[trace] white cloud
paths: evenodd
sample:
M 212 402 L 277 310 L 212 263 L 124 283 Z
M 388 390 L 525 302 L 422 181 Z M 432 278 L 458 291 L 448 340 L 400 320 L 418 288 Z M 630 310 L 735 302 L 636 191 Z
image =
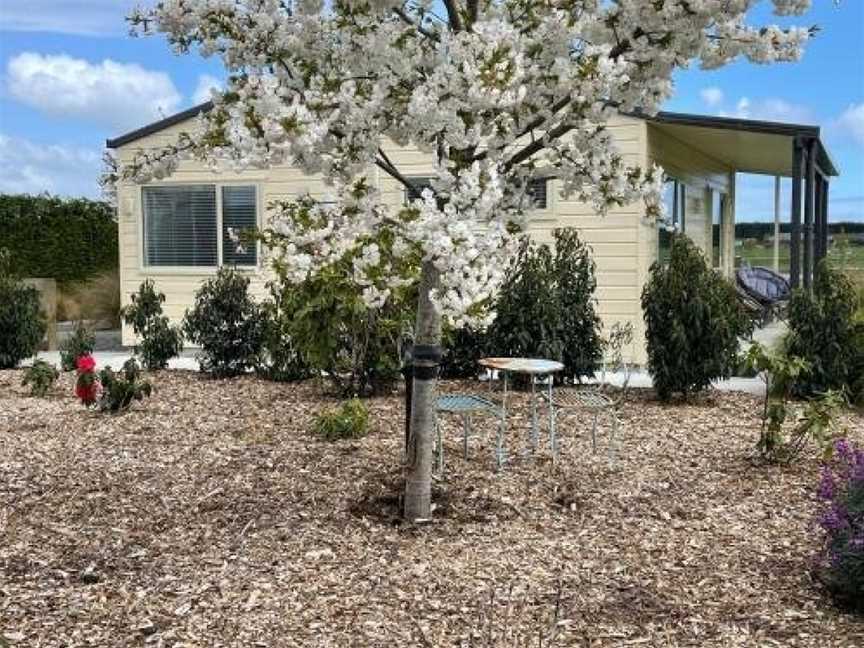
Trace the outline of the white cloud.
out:
M 841 133 L 850 136 L 858 144 L 864 146 L 864 103 L 850 105 L 841 115 L 832 126 Z
M 193 103 L 197 105 L 198 104 L 211 100 L 211 89 L 222 89 L 222 82 L 212 75 L 204 74 L 199 77 L 197 85 L 192 97 Z
M 4 30 L 32 32 L 38 31 L 84 35 L 96 35 L 115 36 L 128 32 L 128 25 L 125 21 L 125 17 L 136 4 L 136 0 L 1 0 L 0 5 L 0 24 Z
M 24 52 L 9 60 L 7 72 L 9 93 L 15 98 L 48 114 L 86 119 L 118 132 L 137 127 L 176 111 L 182 99 L 168 74 L 148 70 L 137 64 L 124 64 L 107 59 L 97 64 L 63 55 L 43 55 L 31 52 Z
M 54 144 L 47 145 L 35 143 L 23 138 L 13 137 L 0 133 L 0 193 L 34 193 L 48 192 L 61 195 L 99 197 L 98 178 L 102 168 L 101 153 L 97 150 Z
M 817 121 L 813 112 L 808 106 L 791 103 L 779 98 L 768 98 L 753 100 L 747 97 L 741 97 L 736 104 L 735 110 L 731 112 L 720 111 L 720 116 L 732 116 L 747 119 L 802 124 L 815 124 Z
M 700 96 L 703 102 L 710 107 L 714 107 L 719 105 L 723 102 L 724 94 L 720 88 L 714 86 L 703 88 L 700 92 Z

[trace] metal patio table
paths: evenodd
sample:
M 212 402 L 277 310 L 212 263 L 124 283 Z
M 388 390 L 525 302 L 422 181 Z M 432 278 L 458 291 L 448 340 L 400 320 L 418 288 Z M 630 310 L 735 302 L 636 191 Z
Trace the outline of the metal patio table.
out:
M 506 431 L 508 380 L 510 373 L 531 376 L 531 437 L 532 451 L 536 450 L 539 441 L 538 396 L 536 389 L 538 378 L 546 377 L 548 393 L 550 443 L 553 461 L 557 458 L 557 442 L 555 430 L 554 402 L 552 398 L 553 374 L 564 370 L 564 365 L 560 362 L 546 359 L 526 358 L 491 357 L 480 359 L 479 364 L 487 369 L 500 372 L 503 378 L 503 392 L 500 408 L 501 418 L 496 443 L 496 458 L 499 469 L 505 461 L 504 442 L 504 435 Z M 490 387 L 493 381 L 490 374 Z

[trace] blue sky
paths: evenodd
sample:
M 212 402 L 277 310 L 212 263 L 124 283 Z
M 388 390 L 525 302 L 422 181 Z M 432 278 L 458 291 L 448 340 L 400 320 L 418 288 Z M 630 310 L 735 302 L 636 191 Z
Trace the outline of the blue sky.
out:
M 66 195 L 98 196 L 97 179 L 104 140 L 195 104 L 223 74 L 217 61 L 174 56 L 161 38 L 129 38 L 124 16 L 135 0 L 0 0 L 0 192 L 36 192 L 45 190 Z M 849 219 L 864 220 L 864 3 L 859 0 L 814 0 L 815 7 L 804 23 L 819 25 L 822 30 L 799 64 L 760 66 L 742 62 L 718 71 L 686 70 L 676 77 L 677 92 L 665 108 L 669 110 L 821 125 L 825 142 L 843 174 L 831 184 L 831 220 Z M 772 179 L 748 176 L 739 179 L 738 216 L 771 219 Z M 757 20 L 784 23 L 770 16 L 765 1 L 753 16 Z

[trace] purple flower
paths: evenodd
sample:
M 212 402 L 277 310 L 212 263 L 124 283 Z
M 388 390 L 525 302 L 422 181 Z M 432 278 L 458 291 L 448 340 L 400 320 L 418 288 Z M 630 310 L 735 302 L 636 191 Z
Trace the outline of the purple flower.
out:
M 821 499 L 830 501 L 834 496 L 835 492 L 835 482 L 831 471 L 829 467 L 825 466 L 822 470 L 820 483 L 817 492 L 817 494 Z

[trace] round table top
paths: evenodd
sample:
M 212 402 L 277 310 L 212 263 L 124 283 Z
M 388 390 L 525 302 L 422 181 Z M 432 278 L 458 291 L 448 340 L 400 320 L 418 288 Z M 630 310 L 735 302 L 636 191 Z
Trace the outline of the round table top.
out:
M 478 361 L 481 366 L 488 368 L 517 373 L 534 374 L 548 374 L 564 370 L 564 365 L 560 362 L 546 359 L 528 358 L 490 357 L 488 358 L 483 358 Z

